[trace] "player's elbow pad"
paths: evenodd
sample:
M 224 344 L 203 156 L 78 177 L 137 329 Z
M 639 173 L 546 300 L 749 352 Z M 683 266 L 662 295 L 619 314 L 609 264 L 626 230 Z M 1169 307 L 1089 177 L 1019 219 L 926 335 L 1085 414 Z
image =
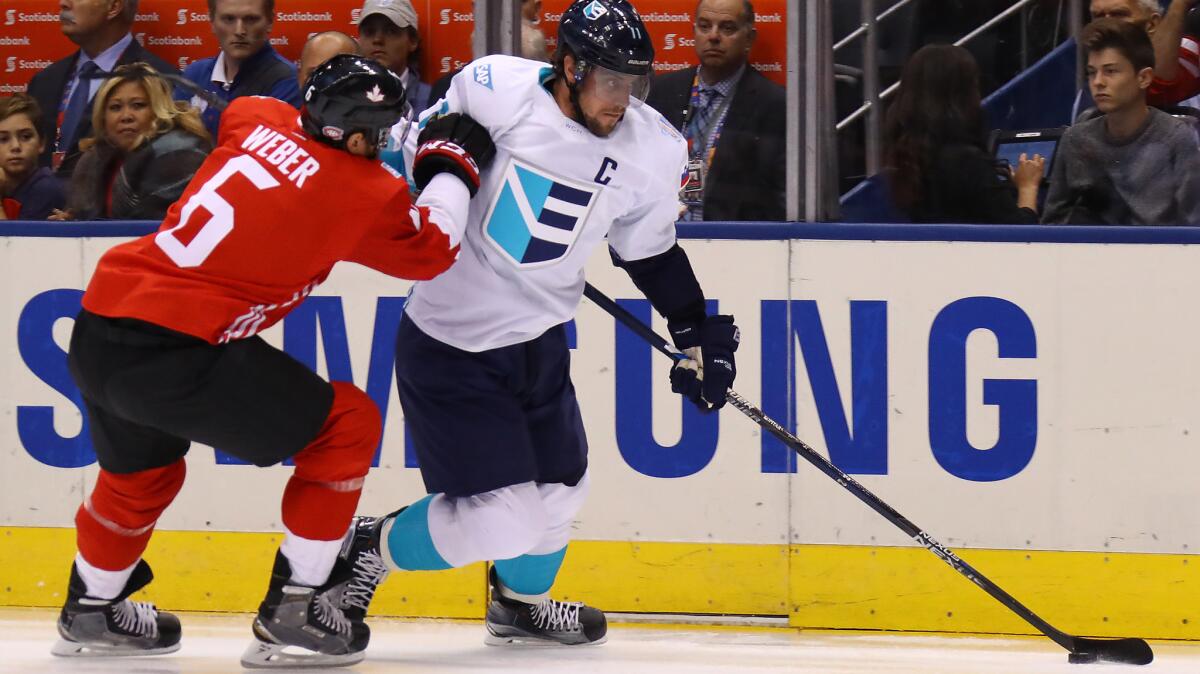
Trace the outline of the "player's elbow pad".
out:
M 451 113 L 436 118 L 429 122 L 422 131 L 418 139 L 418 147 L 413 166 L 413 179 L 418 189 L 424 189 L 437 173 L 449 173 L 459 178 L 467 187 L 473 198 L 480 186 L 480 170 L 490 163 L 495 154 L 495 146 L 486 129 L 469 116 L 461 113 Z
M 614 264 L 627 272 L 636 286 L 646 297 L 658 312 L 672 324 L 697 323 L 702 322 L 706 315 L 705 298 L 686 254 L 678 244 L 674 244 L 671 248 L 661 254 L 640 260 L 625 261 L 610 246 L 610 251 Z

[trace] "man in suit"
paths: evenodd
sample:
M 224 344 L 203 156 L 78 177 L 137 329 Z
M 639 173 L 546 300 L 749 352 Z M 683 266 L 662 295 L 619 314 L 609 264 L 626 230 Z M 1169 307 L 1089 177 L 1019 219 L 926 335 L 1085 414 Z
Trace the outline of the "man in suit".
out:
M 178 74 L 177 70 L 145 49 L 132 37 L 131 30 L 137 10 L 138 0 L 60 0 L 60 26 L 64 35 L 79 47 L 77 51 L 34 75 L 28 86 L 28 93 L 37 100 L 42 112 L 37 128 L 46 142 L 40 161 L 41 166 L 53 166 L 60 176 L 68 178 L 79 156 L 79 141 L 92 135 L 92 99 L 103 81 L 95 74 L 111 71 L 119 65 L 144 61 L 161 72 Z
M 748 65 L 749 53 L 756 37 L 753 6 L 749 0 L 700 0 L 695 13 L 695 47 L 701 65 L 654 79 L 647 101 L 689 140 L 689 181 L 681 193 L 687 208 L 684 220 L 785 220 L 785 90 Z

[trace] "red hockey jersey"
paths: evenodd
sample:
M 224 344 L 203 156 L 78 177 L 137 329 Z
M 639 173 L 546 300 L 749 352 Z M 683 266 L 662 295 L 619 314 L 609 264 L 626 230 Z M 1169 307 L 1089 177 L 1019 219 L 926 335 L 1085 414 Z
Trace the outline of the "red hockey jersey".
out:
M 1152 105 L 1166 106 L 1176 104 L 1200 94 L 1200 43 L 1195 36 L 1183 35 L 1178 53 L 1178 69 L 1175 79 L 1168 81 L 1155 77 L 1148 91 L 1148 102 Z
M 355 156 L 314 140 L 303 131 L 296 108 L 272 98 L 246 97 L 235 99 L 222 115 L 217 149 L 208 157 L 156 233 L 112 248 L 100 260 L 82 301 L 84 308 L 99 315 L 139 319 L 217 343 L 248 337 L 276 323 L 323 281 L 337 261 L 354 261 L 392 276 L 417 280 L 430 279 L 451 266 L 459 250 L 423 209 L 412 204 L 407 183 L 379 162 Z

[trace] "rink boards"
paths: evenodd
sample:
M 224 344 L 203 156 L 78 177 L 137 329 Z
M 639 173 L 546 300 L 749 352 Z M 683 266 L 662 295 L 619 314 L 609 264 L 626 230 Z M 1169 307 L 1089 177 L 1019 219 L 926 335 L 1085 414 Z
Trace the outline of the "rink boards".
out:
M 1200 639 L 1200 580 L 1197 576 L 1200 406 L 1200 236 L 1190 230 L 1146 229 L 706 225 L 683 228 L 684 244 L 715 310 L 735 315 L 742 330 L 736 389 L 1056 626 L 1075 633 Z M 795 458 L 735 410 L 701 416 L 670 393 L 665 360 L 587 301 L 572 326 L 573 372 L 591 444 L 592 492 L 579 520 L 558 589 L 614 612 L 785 615 L 802 627 L 1029 633 L 1025 625 L 823 475 Z M 48 226 L 0 225 L 0 313 L 0 487 L 0 605 L 58 605 L 73 549 L 72 517 L 96 470 L 63 352 L 84 283 L 104 249 L 146 228 L 142 225 L 75 225 L 45 238 Z M 278 532 L 278 499 L 289 468 L 256 469 L 197 445 L 190 454 L 188 483 L 162 521 L 147 556 L 158 576 L 150 594 L 160 605 L 191 610 L 250 610 L 261 599 Z M 423 495 L 391 378 L 392 341 L 408 284 L 344 264 L 294 314 L 263 336 L 331 378 L 355 381 L 385 409 L 385 436 L 359 511 L 386 513 Z M 385 615 L 479 617 L 484 599 L 484 570 L 478 566 L 451 572 L 394 575 L 374 608 Z M 588 270 L 588 280 L 642 316 L 652 313 L 625 276 L 599 251 Z

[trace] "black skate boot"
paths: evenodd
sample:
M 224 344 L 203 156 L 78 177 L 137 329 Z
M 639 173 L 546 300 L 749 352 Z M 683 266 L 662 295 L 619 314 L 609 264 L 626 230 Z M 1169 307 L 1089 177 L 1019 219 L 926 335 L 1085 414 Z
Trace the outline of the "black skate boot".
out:
M 551 645 L 558 644 L 570 646 L 600 644 L 606 640 L 607 625 L 605 615 L 599 610 L 579 602 L 562 602 L 547 598 L 535 604 L 512 598 L 504 593 L 512 594 L 499 582 L 494 566 L 490 571 L 492 599 L 487 610 L 485 622 L 488 633 L 484 643 L 495 646 L 514 644 L 527 645 Z
M 180 649 L 181 627 L 178 618 L 170 613 L 160 612 L 150 603 L 129 601 L 128 597 L 148 584 L 154 578 L 149 565 L 143 560 L 138 563 L 120 595 L 111 600 L 88 597 L 86 586 L 73 563 L 69 582 L 67 600 L 58 619 L 58 631 L 62 638 L 52 649 L 52 655 L 68 657 L 112 656 L 140 656 L 172 653 Z
M 247 668 L 286 668 L 348 666 L 363 661 L 369 638 L 369 628 L 363 623 L 353 623 L 340 608 L 341 594 L 350 579 L 350 570 L 340 558 L 325 584 L 315 588 L 292 583 L 290 564 L 281 551 L 277 553 L 268 591 L 252 627 L 255 639 L 242 655 L 241 664 Z
M 386 579 L 390 572 L 382 557 L 380 541 L 381 530 L 385 521 L 401 512 L 401 510 L 384 517 L 377 517 L 358 516 L 353 518 L 349 534 L 344 542 L 340 555 L 352 572 L 352 578 L 347 584 L 341 596 L 341 607 L 350 620 L 360 623 L 364 621 L 377 587 Z

